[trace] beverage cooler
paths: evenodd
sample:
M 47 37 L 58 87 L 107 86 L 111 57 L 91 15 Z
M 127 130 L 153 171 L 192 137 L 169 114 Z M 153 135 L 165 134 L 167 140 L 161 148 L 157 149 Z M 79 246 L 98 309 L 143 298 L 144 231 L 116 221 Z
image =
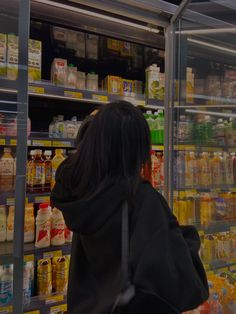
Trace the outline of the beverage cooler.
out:
M 181 224 L 193 224 L 197 227 L 202 244 L 200 253 L 208 276 L 210 291 L 210 299 L 196 311 L 190 313 L 236 313 L 236 168 L 236 37 L 234 1 L 210 1 L 198 2 L 192 1 L 187 8 L 200 15 L 205 14 L 205 19 L 200 22 L 188 22 L 182 18 L 173 25 L 170 34 L 174 50 L 174 55 L 172 73 L 173 90 L 171 92 L 171 107 L 168 115 L 173 119 L 169 129 L 170 138 L 169 143 L 171 149 L 170 156 L 170 172 L 169 193 L 174 213 Z

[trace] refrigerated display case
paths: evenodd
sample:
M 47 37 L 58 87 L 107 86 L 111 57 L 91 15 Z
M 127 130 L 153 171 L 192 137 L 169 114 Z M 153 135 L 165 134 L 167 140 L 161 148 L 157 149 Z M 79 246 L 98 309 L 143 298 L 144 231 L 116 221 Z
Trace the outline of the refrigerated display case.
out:
M 211 1 L 197 2 L 193 1 L 188 5 L 188 9 L 205 15 L 205 24 L 196 20 L 191 22 L 186 20 L 182 17 L 172 25 L 170 37 L 175 53 L 172 63 L 172 74 L 173 90 L 171 96 L 171 107 L 169 113 L 173 120 L 169 129 L 170 135 L 169 144 L 171 148 L 171 157 L 169 189 L 169 194 L 173 207 L 174 212 L 181 224 L 195 224 L 197 228 L 202 241 L 201 256 L 208 274 L 210 289 L 210 299 L 204 306 L 207 314 L 210 307 L 218 313 L 236 313 L 236 287 L 235 283 L 236 257 L 235 241 L 236 237 L 236 161 L 235 157 L 236 147 L 236 106 L 235 90 L 236 74 L 236 29 L 235 25 L 236 9 L 234 1 Z

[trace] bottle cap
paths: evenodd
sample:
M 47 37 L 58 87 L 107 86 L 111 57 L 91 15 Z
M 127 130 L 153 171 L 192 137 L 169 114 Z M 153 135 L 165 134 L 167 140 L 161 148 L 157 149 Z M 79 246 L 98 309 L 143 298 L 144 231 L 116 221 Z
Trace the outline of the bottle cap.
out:
M 7 147 L 4 147 L 4 153 L 11 153 L 11 148 Z
M 52 151 L 48 150 L 47 149 L 44 153 L 45 157 L 47 155 L 48 156 L 52 156 Z
M 49 204 L 47 203 L 41 203 L 39 206 L 40 209 L 48 209 L 49 208 Z

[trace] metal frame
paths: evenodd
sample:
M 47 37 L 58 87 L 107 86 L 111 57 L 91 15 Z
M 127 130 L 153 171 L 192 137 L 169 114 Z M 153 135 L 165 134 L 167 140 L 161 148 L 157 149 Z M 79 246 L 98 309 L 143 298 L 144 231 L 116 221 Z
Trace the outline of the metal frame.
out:
M 14 222 L 15 220 L 14 229 L 13 254 L 14 267 L 13 294 L 13 314 L 19 314 L 23 313 L 23 278 L 24 256 L 24 231 L 24 217 L 25 205 L 26 183 L 27 146 L 27 130 L 28 108 L 28 48 L 29 32 L 30 10 L 30 0 L 21 0 L 19 3 L 19 20 L 18 24 L 19 34 L 19 49 L 18 84 L 17 109 L 17 138 L 16 161 L 16 169 L 15 196 L 15 207 Z

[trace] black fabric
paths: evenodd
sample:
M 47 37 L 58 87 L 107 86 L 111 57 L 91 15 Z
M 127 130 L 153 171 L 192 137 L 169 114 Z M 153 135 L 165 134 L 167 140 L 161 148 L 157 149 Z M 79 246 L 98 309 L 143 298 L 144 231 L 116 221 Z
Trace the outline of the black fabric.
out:
M 153 189 L 149 183 L 143 182 L 139 187 L 133 206 L 129 207 L 130 227 L 130 266 L 133 282 L 137 288 L 151 293 L 160 295 L 181 312 L 195 308 L 209 297 L 206 276 L 199 257 L 200 239 L 194 228 L 180 228 L 176 218 L 169 209 L 163 197 Z M 57 176 L 56 184 L 52 193 L 52 203 L 62 211 L 67 225 L 74 232 L 72 246 L 68 293 L 68 314 L 109 314 L 115 299 L 121 289 L 121 206 L 126 197 L 126 188 L 120 183 L 112 184 L 104 189 L 92 199 L 85 201 L 77 200 L 74 194 L 65 187 Z M 183 234 L 187 235 L 189 239 L 185 240 Z

